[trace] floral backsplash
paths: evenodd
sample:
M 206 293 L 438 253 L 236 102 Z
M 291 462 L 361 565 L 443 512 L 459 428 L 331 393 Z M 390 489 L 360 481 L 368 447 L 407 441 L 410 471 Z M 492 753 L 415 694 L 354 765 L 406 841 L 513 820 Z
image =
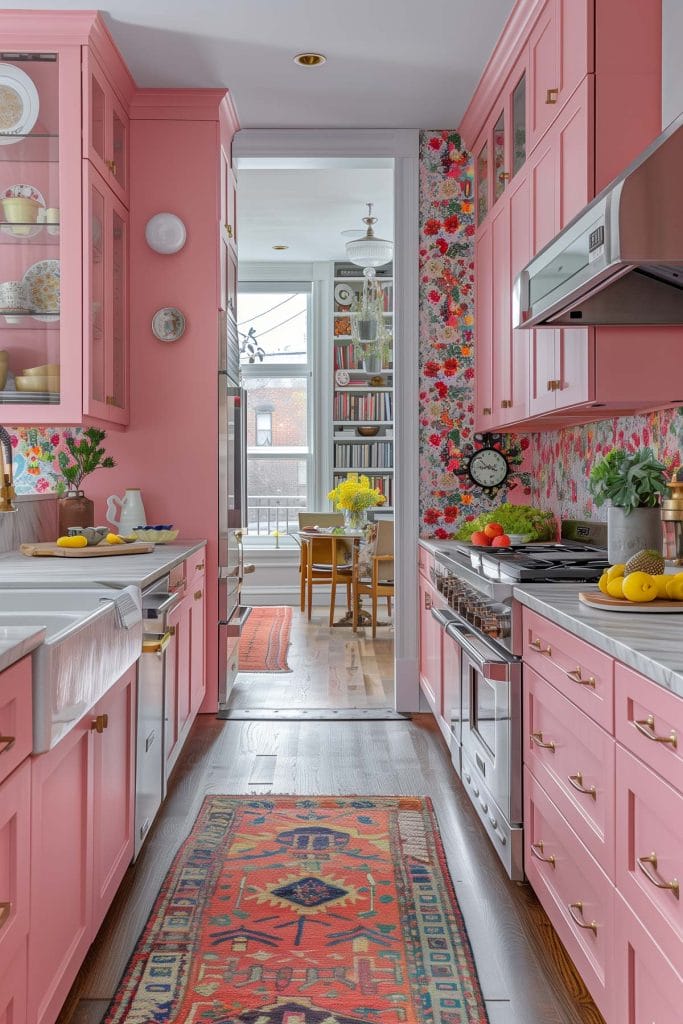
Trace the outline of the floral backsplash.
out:
M 491 507 L 492 501 L 456 473 L 474 438 L 474 371 L 475 354 L 473 237 L 475 232 L 473 166 L 456 131 L 425 131 L 420 133 L 420 282 L 419 307 L 420 392 L 419 399 L 420 431 L 420 535 L 447 538 L 465 522 Z M 514 490 L 521 500 L 530 500 L 531 476 L 523 471 L 530 439 L 506 437 L 503 443 L 515 471 L 508 485 L 497 493 L 496 502 L 509 501 Z
M 9 428 L 13 450 L 14 483 L 17 494 L 46 493 L 54 492 L 61 476 L 57 460 L 58 452 L 65 449 L 65 438 L 69 435 L 76 437 L 81 433 L 79 428 L 24 427 L 18 428 Z
M 571 518 L 605 520 L 608 509 L 596 507 L 588 491 L 588 478 L 593 462 L 614 447 L 621 447 L 632 450 L 641 446 L 651 446 L 657 456 L 669 469 L 676 470 L 680 467 L 683 450 L 683 410 L 670 409 L 650 414 L 616 418 L 531 436 L 532 476 L 532 503 L 543 507 L 550 508 L 562 519 Z

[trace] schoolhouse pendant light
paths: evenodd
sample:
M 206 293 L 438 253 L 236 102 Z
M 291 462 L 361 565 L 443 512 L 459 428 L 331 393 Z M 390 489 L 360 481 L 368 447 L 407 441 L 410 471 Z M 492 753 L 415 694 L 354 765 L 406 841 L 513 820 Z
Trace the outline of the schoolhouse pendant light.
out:
M 382 266 L 390 261 L 393 255 L 393 242 L 375 236 L 373 226 L 377 222 L 377 218 L 372 216 L 372 203 L 368 203 L 368 215 L 362 219 L 367 226 L 366 234 L 359 238 L 346 242 L 346 251 L 348 259 L 353 263 L 364 268 Z

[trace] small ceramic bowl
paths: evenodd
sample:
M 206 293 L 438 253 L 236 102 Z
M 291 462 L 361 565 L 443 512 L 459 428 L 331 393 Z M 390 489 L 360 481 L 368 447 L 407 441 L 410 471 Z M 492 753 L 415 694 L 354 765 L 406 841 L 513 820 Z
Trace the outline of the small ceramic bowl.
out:
M 133 536 L 136 540 L 148 543 L 161 544 L 170 543 L 177 538 L 179 531 L 174 529 L 170 526 L 149 526 L 139 527 L 131 531 L 130 536 Z
M 106 536 L 109 531 L 108 527 L 104 526 L 91 527 L 68 527 L 68 536 L 85 536 L 88 546 L 94 546 L 99 544 Z
M 507 533 L 512 546 L 519 546 L 528 543 L 531 539 L 533 535 L 529 533 L 523 534 Z

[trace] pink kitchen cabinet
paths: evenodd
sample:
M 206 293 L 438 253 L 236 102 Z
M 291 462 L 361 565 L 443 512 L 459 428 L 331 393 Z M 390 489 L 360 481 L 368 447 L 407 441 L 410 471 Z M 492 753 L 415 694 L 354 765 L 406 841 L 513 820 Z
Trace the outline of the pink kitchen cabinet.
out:
M 84 412 L 94 419 L 125 425 L 129 422 L 129 276 L 128 211 L 96 170 L 89 163 L 85 163 L 85 208 L 83 245 L 85 273 L 84 278 Z
M 166 678 L 165 761 L 167 780 L 175 765 L 206 692 L 206 646 L 205 642 L 206 600 L 205 552 L 203 548 L 171 573 L 171 587 L 184 595 L 169 615 L 168 624 L 173 634 L 167 653 Z
M 20 947 L 10 960 L 3 959 L 0 969 L 0 1024 L 24 1024 L 27 1018 L 27 959 L 26 940 L 24 939 Z
M 53 1024 L 133 854 L 134 736 L 135 670 L 133 666 L 53 749 L 31 759 L 31 833 L 30 848 L 31 904 L 28 956 L 28 1024 Z
M 475 246 L 475 262 L 477 270 L 477 286 L 475 300 L 476 348 L 477 370 L 475 380 L 476 395 L 477 427 L 480 431 L 490 430 L 495 421 L 493 402 L 493 265 L 491 224 L 487 223 L 477 234 Z
M 101 64 L 90 47 L 85 47 L 84 52 L 83 77 L 83 156 L 90 161 L 121 202 L 128 208 L 129 200 L 130 157 L 129 152 L 129 120 L 124 99 L 118 95 Z
M 103 732 L 93 731 L 93 758 L 94 764 L 92 810 L 93 832 L 93 898 L 91 927 L 94 935 L 105 916 L 128 866 L 132 862 L 134 847 L 135 735 L 136 697 L 136 666 L 132 666 L 90 713 L 91 721 L 103 723 Z
M 613 976 L 620 980 L 615 987 L 615 1024 L 680 1024 L 683 1001 L 683 974 L 681 970 L 682 963 L 679 948 L 673 961 L 665 956 L 623 898 L 617 892 L 615 900 L 615 935 Z
M 438 607 L 445 603 L 430 582 L 420 576 L 418 581 L 419 595 L 419 675 L 421 688 L 434 714 L 438 717 L 441 704 L 441 627 L 431 613 L 432 607 Z
M 191 587 L 190 622 L 189 688 L 190 698 L 190 713 L 193 719 L 202 703 L 206 690 L 205 655 L 205 581 L 203 577 L 195 575 L 192 580 Z
M 230 150 L 225 146 L 221 146 L 220 159 L 221 164 L 220 179 L 220 308 L 236 318 L 237 282 L 237 184 L 235 174 L 232 167 Z
M 21 949 L 25 948 L 29 927 L 30 883 L 29 866 L 30 840 L 30 807 L 31 785 L 30 761 L 26 759 L 0 786 L 0 964 L 9 963 Z M 10 978 L 0 982 L 0 1012 L 7 995 L 5 985 L 9 983 Z

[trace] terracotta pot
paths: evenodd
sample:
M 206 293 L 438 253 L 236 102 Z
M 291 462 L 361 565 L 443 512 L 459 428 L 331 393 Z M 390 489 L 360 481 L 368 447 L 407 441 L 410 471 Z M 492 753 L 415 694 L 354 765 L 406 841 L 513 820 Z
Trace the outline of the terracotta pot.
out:
M 94 502 L 87 498 L 81 490 L 69 492 L 58 501 L 59 524 L 59 536 L 65 536 L 69 528 L 74 526 L 81 527 L 94 527 Z

